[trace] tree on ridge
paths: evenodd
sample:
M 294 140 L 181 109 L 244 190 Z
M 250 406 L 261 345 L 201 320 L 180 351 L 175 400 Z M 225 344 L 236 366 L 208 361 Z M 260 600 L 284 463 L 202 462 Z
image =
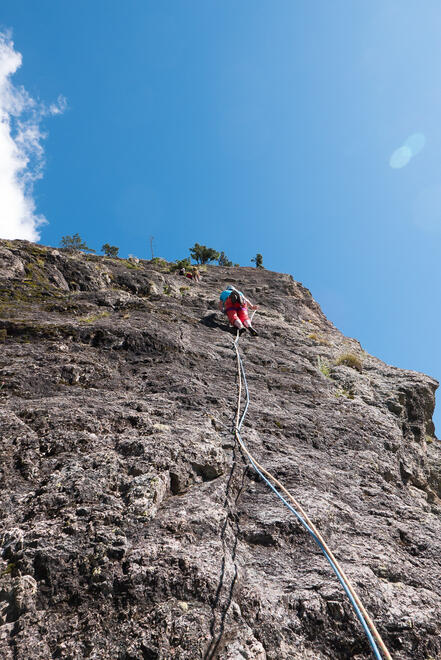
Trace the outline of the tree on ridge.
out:
M 219 252 L 211 248 L 195 243 L 193 247 L 189 248 L 191 256 L 196 262 L 196 263 L 201 265 L 209 263 L 209 262 L 218 260 L 220 256 Z
M 68 235 L 62 237 L 60 243 L 60 247 L 76 251 L 96 252 L 95 250 L 88 247 L 86 243 L 80 237 L 79 233 L 76 233 L 72 236 Z

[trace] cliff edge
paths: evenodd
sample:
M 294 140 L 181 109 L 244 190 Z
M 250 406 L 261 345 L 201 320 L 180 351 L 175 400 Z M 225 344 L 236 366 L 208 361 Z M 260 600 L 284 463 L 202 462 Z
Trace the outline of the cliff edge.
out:
M 441 452 L 432 421 L 436 381 L 422 374 L 391 367 L 365 352 L 356 340 L 344 337 L 323 314 L 308 290 L 289 276 L 255 268 L 206 267 L 201 283 L 187 281 L 162 261 L 134 261 L 71 253 L 22 241 L 0 240 L 0 656 L 6 660 L 91 659 L 146 660 L 245 660 L 371 658 L 369 645 L 344 593 L 321 553 L 295 519 L 247 465 L 231 434 L 238 396 L 232 334 L 217 308 L 218 294 L 228 283 L 239 287 L 260 307 L 254 323 L 260 337 L 242 336 L 240 344 L 252 401 L 242 435 L 259 461 L 280 479 L 306 509 L 340 561 L 378 627 L 394 659 L 427 660 L 441 658 Z

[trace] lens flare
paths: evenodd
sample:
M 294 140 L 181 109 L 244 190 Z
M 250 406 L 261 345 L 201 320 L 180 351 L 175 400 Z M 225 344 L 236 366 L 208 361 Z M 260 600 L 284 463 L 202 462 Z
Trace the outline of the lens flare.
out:
M 412 157 L 412 152 L 408 146 L 402 146 L 394 151 L 390 158 L 389 164 L 391 168 L 395 169 L 399 169 L 406 166 L 410 161 Z
M 408 136 L 401 147 L 397 148 L 392 154 L 389 161 L 390 168 L 399 169 L 405 167 L 411 160 L 415 156 L 422 151 L 426 143 L 426 136 L 422 133 L 415 133 Z
M 414 156 L 421 152 L 425 145 L 426 141 L 425 135 L 421 133 L 414 133 L 408 137 L 405 141 L 403 146 L 408 147 L 413 155 Z

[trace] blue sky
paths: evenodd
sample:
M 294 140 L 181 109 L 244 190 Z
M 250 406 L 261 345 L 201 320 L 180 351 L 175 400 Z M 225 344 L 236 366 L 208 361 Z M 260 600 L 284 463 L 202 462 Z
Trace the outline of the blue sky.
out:
M 225 251 L 232 260 L 246 266 L 257 252 L 262 252 L 266 268 L 290 273 L 309 288 L 329 318 L 346 334 L 358 338 L 366 350 L 389 363 L 441 377 L 438 335 L 440 277 L 438 263 L 441 239 L 441 4 L 437 1 L 347 0 L 160 0 L 78 0 L 69 3 L 50 0 L 2 0 L 0 28 L 12 30 L 15 51 L 22 54 L 22 65 L 11 79 L 48 105 L 63 95 L 68 105 L 61 115 L 41 118 L 41 129 L 46 131 L 44 176 L 33 185 L 34 211 L 49 220 L 40 230 L 42 244 L 58 245 L 62 235 L 78 232 L 97 251 L 105 241 L 120 246 L 120 253 L 149 258 L 149 237 L 153 234 L 155 254 L 170 260 L 185 257 L 194 241 Z

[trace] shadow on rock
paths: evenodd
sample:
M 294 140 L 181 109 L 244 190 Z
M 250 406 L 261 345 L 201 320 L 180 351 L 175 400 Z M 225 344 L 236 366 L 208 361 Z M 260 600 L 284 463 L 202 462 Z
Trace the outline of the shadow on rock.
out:
M 232 328 L 224 323 L 219 321 L 215 313 L 212 313 L 200 319 L 200 323 L 210 328 L 220 329 L 227 332 L 232 333 Z

